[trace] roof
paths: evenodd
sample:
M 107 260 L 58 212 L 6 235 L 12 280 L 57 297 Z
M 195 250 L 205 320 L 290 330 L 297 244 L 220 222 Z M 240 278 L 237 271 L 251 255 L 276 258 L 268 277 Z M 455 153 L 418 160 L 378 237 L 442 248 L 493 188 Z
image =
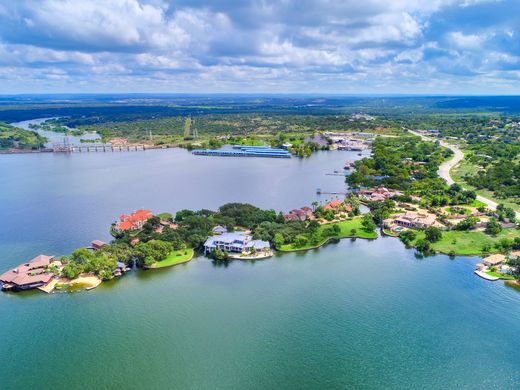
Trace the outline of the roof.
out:
M 91 242 L 91 246 L 96 247 L 101 247 L 107 244 L 103 241 L 99 240 L 94 240 Z
M 208 238 L 204 244 L 204 246 L 210 246 L 214 245 L 214 242 L 222 242 L 227 244 L 231 244 L 236 243 L 241 244 L 245 243 L 251 239 L 251 237 L 243 232 L 237 231 L 239 232 L 227 232 L 220 235 L 207 237 Z
M 333 209 L 337 209 L 341 207 L 343 205 L 343 201 L 339 200 L 334 200 L 326 204 L 324 207 L 325 210 Z
M 20 275 L 11 282 L 21 286 L 26 285 L 37 283 L 48 283 L 52 279 L 52 275 L 48 273 L 44 273 L 35 275 L 26 274 Z
M 117 225 L 118 229 L 123 230 L 130 230 L 135 228 L 135 226 L 131 221 L 125 220 L 126 221 L 119 222 Z
M 497 265 L 501 263 L 505 260 L 505 256 L 501 254 L 494 254 L 484 258 L 484 262 L 491 265 Z
M 42 255 L 38 255 L 38 256 L 29 261 L 30 267 L 30 269 L 39 268 L 48 266 L 54 257 L 55 256 Z
M 270 245 L 269 242 L 260 240 L 253 240 L 252 243 L 253 247 L 257 250 L 268 249 L 270 249 Z

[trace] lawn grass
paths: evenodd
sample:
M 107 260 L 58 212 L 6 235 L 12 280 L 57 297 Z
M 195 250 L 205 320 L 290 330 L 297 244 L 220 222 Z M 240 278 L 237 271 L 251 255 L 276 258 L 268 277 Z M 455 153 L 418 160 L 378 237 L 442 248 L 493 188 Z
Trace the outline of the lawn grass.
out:
M 353 238 L 358 238 L 373 239 L 377 238 L 377 232 L 369 232 L 365 231 L 361 223 L 363 218 L 357 217 L 350 220 L 343 221 L 335 223 L 340 227 L 341 231 L 336 235 L 324 238 L 316 244 L 309 243 L 301 247 L 294 244 L 285 244 L 280 248 L 276 248 L 280 251 L 303 251 L 317 248 L 323 245 L 332 239 Z M 327 227 L 331 227 L 334 223 L 321 225 L 317 230 L 322 237 L 323 230 Z M 352 235 L 351 231 L 352 229 L 356 229 L 356 234 Z
M 189 249 L 184 249 L 172 251 L 167 258 L 161 261 L 157 262 L 147 268 L 155 269 L 169 267 L 187 262 L 193 258 L 194 252 L 193 248 L 187 248 Z
M 440 253 L 460 255 L 483 255 L 487 253 L 483 250 L 485 246 L 490 246 L 493 251 L 494 246 L 500 239 L 505 238 L 513 239 L 516 237 L 520 237 L 520 229 L 503 229 L 497 236 L 491 236 L 481 231 L 459 231 L 453 230 L 447 231 L 443 231 L 441 240 L 431 244 L 432 249 Z M 416 240 L 420 239 L 424 239 L 424 231 L 418 231 Z
M 489 271 L 491 272 L 486 272 L 486 274 L 491 276 L 496 277 L 503 280 L 514 280 L 516 279 L 514 276 L 506 274 L 495 272 L 493 272 Z

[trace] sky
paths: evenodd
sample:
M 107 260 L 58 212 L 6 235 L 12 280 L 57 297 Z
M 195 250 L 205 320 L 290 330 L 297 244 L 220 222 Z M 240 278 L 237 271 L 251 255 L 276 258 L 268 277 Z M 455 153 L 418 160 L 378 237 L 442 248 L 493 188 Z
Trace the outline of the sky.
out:
M 121 93 L 129 92 L 174 93 L 286 93 L 384 94 L 520 94 L 520 0 L 514 0 L 248 0 L 178 0 L 0 0 L 0 94 L 31 93 Z

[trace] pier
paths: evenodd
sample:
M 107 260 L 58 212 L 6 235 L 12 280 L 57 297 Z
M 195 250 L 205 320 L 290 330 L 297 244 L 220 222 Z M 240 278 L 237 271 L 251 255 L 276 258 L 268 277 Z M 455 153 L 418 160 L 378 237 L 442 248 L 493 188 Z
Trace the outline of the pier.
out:
M 268 147 L 260 146 L 248 146 L 234 145 L 232 149 L 220 149 L 216 150 L 208 149 L 199 149 L 191 151 L 195 155 L 219 156 L 224 157 L 254 157 L 277 158 L 291 158 L 291 154 L 287 151 L 283 149 L 277 149 Z

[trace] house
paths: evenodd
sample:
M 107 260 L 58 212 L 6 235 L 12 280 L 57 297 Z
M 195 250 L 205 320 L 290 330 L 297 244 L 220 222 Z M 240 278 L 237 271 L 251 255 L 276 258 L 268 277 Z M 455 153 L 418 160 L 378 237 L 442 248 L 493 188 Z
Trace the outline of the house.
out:
M 402 193 L 398 191 L 390 190 L 383 186 L 380 186 L 372 189 L 362 190 L 359 194 L 361 199 L 366 201 L 381 202 L 387 200 L 385 199 L 390 199 L 396 196 L 402 195 Z
M 520 258 L 520 250 L 515 250 L 517 251 L 513 251 L 509 254 L 509 258 L 512 259 L 516 259 Z
M 126 264 L 120 261 L 117 261 L 116 264 L 117 264 L 116 268 L 112 271 L 112 275 L 115 277 L 119 277 L 120 276 L 124 273 L 131 270 Z
M 103 246 L 107 245 L 106 243 L 100 240 L 93 240 L 91 243 L 91 248 L 94 250 L 98 250 L 102 248 Z
M 221 235 L 222 234 L 227 233 L 227 228 L 219 225 L 217 225 L 212 229 L 212 233 Z
M 392 229 L 395 225 L 408 228 L 420 229 L 424 229 L 430 226 L 433 226 L 436 222 L 436 216 L 433 214 L 417 212 L 407 212 L 404 214 L 400 214 L 387 219 L 383 220 L 384 227 Z
M 124 214 L 119 217 L 120 221 L 116 223 L 115 228 L 116 230 L 121 232 L 124 231 L 142 229 L 143 225 L 153 216 L 152 212 L 148 210 L 141 209 L 135 211 L 128 215 Z
M 309 207 L 305 206 L 300 209 L 295 209 L 291 211 L 288 213 L 284 214 L 284 217 L 285 221 L 294 220 L 298 220 L 303 221 L 311 219 L 314 219 L 314 215 L 312 209 Z
M 334 213 L 343 211 L 348 213 L 352 211 L 352 208 L 350 204 L 346 204 L 341 200 L 337 199 L 330 202 L 324 205 L 323 208 L 325 211 L 332 210 Z
M 328 210 L 339 211 L 343 206 L 343 201 L 339 200 L 335 200 L 331 201 L 324 206 L 323 207 L 324 210 Z
M 253 240 L 251 236 L 244 232 L 239 231 L 235 232 L 228 232 L 218 235 L 210 236 L 204 244 L 204 254 L 211 253 L 216 247 L 225 252 L 248 253 L 254 248 L 257 252 L 262 251 L 266 251 L 270 249 L 270 245 L 269 242 L 260 240 Z
M 489 267 L 492 267 L 497 266 L 501 264 L 505 261 L 506 257 L 504 255 L 500 254 L 492 254 L 494 255 L 490 255 L 483 259 L 485 265 Z
M 39 255 L 27 263 L 22 264 L 17 267 L 6 272 L 0 276 L 0 280 L 3 289 L 24 290 L 36 288 L 45 286 L 51 281 L 53 277 L 52 273 L 46 271 L 46 267 L 50 265 L 54 258 L 54 256 Z

